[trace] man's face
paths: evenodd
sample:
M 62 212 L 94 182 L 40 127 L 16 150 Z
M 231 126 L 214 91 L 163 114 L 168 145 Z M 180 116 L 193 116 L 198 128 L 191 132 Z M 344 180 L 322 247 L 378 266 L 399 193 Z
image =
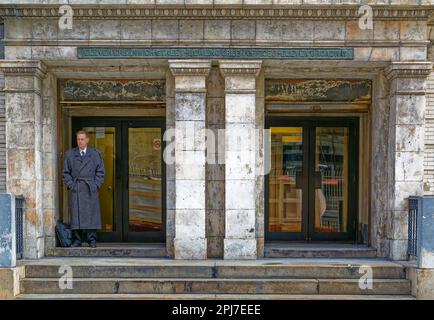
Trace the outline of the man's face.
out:
M 78 134 L 77 137 L 77 145 L 78 145 L 81 150 L 82 148 L 82 150 L 86 148 L 89 142 L 89 138 L 84 134 Z

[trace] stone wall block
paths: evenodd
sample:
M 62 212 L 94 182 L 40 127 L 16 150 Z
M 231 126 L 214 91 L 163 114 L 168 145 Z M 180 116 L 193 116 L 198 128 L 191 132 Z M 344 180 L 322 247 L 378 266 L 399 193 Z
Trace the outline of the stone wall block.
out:
M 101 20 L 89 20 L 90 40 L 120 40 L 121 36 L 121 25 L 120 20 Z
M 256 206 L 255 205 L 255 184 L 254 180 L 231 180 L 227 178 L 226 181 L 226 191 L 225 196 L 226 210 L 235 209 L 247 209 L 254 210 Z
M 191 238 L 192 234 L 196 237 L 201 238 L 205 238 L 205 214 L 204 209 L 198 210 L 190 210 L 192 209 L 186 210 L 178 209 L 176 212 L 176 216 L 175 218 L 177 226 L 175 233 L 175 238 Z
M 282 26 L 282 41 L 313 41 L 314 37 L 314 25 L 310 21 L 294 20 L 286 20 L 288 21 L 283 21 Z
M 424 147 L 424 133 L 423 131 L 424 127 L 420 125 L 406 125 L 396 124 L 396 151 L 412 151 L 416 152 L 419 151 L 423 151 Z
M 225 191 L 225 182 L 222 180 L 208 180 L 207 182 L 206 195 L 206 208 L 212 210 L 221 210 L 225 208 L 225 197 L 224 199 Z
M 205 209 L 205 182 L 201 180 L 176 180 L 176 208 L 191 209 Z
M 183 20 L 179 21 L 179 39 L 188 41 L 189 40 L 203 40 L 204 38 L 204 20 Z
M 32 25 L 32 40 L 40 40 L 44 41 L 51 40 L 57 40 L 58 36 L 58 20 L 56 19 L 49 20 L 45 19 L 34 19 Z
M 423 164 L 424 156 L 423 152 L 397 152 L 395 155 L 395 177 L 396 181 L 423 181 Z
M 152 28 L 151 20 L 132 20 L 121 20 L 120 33 L 121 40 L 150 40 L 152 35 L 151 34 L 151 26 Z
M 401 21 L 400 24 L 400 40 L 405 40 L 407 41 L 412 40 L 416 41 L 421 40 L 426 40 L 427 30 L 427 24 L 423 21 Z
M 423 95 L 395 95 L 396 111 L 396 124 L 404 124 L 423 125 L 425 118 L 425 111 L 426 97 Z
M 326 21 L 320 20 L 314 22 L 314 40 L 335 40 L 333 41 L 345 40 L 345 21 Z
M 218 237 L 222 240 L 225 234 L 225 217 L 224 204 L 222 209 L 207 209 L 206 222 L 206 230 L 207 238 L 212 237 Z
M 59 29 L 58 32 L 58 40 L 89 40 L 90 36 L 90 27 L 89 20 L 82 19 L 78 20 L 77 18 L 74 18 L 73 27 L 72 29 Z
M 207 40 L 230 40 L 231 32 L 231 24 L 230 20 L 214 20 L 208 19 L 210 20 L 205 20 L 204 29 L 204 39 Z
M 185 150 L 176 151 L 176 160 L 175 167 L 176 179 L 189 180 L 200 180 L 205 179 L 205 154 L 203 150 L 199 151 Z
M 178 40 L 179 36 L 179 25 L 178 20 L 152 20 L 152 40 Z
M 238 260 L 243 259 L 257 259 L 257 243 L 256 239 L 248 239 L 228 238 L 224 238 L 224 259 L 234 259 Z
M 280 42 L 282 39 L 282 22 L 278 20 L 258 20 L 256 23 L 256 40 L 259 41 L 267 41 Z
M 226 107 L 226 122 L 227 126 L 231 123 L 239 124 L 243 123 L 250 124 L 255 124 L 255 94 L 227 94 L 225 99 Z
M 255 21 L 245 20 L 234 20 L 233 22 L 232 20 L 231 31 L 231 36 L 232 40 L 255 40 L 256 33 L 255 32 Z
M 176 98 L 175 120 L 180 121 L 193 121 L 198 120 L 205 121 L 206 114 L 205 111 L 205 93 L 177 93 Z
M 399 40 L 400 34 L 400 25 L 399 21 L 387 21 L 375 20 L 375 18 L 373 22 L 374 24 L 374 40 Z
M 400 47 L 400 61 L 425 61 L 427 58 L 427 48 L 425 47 Z
M 16 39 L 25 40 L 30 40 L 32 37 L 32 23 L 33 25 L 32 19 L 27 19 L 29 18 L 24 19 L 20 18 L 21 19 L 6 19 L 4 23 L 5 23 L 5 39 L 8 40 Z
M 256 234 L 255 225 L 255 210 L 227 210 L 225 215 L 226 223 L 226 237 L 229 238 L 251 239 L 255 239 Z

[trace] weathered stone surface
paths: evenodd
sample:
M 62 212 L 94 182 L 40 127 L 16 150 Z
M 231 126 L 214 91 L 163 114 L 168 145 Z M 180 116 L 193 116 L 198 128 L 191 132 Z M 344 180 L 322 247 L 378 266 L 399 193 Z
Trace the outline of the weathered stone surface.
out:
M 190 121 L 199 120 L 204 121 L 206 113 L 205 112 L 205 104 L 206 106 L 205 97 L 205 93 L 177 93 L 175 100 L 176 105 L 175 112 L 175 119 L 179 121 L 183 120 L 184 121 Z
M 426 38 L 427 28 L 426 24 L 424 22 L 420 21 L 404 21 L 400 22 L 400 39 L 403 40 L 423 40 Z
M 226 210 L 225 216 L 226 222 L 226 238 L 255 239 L 255 221 L 256 217 L 255 214 L 255 210 Z
M 255 38 L 255 21 L 243 20 L 236 20 L 232 22 L 231 31 L 231 36 L 232 40 L 254 40 Z
M 400 28 L 399 21 L 383 21 L 375 20 L 375 18 L 373 22 L 374 24 L 374 40 L 399 40 L 400 32 Z
M 179 34 L 179 24 L 177 20 L 153 20 L 152 23 L 152 39 L 159 40 L 178 40 Z
M 224 209 L 225 203 L 225 197 L 224 199 L 225 191 L 225 185 L 224 180 L 209 180 L 207 181 L 206 200 L 206 205 L 208 209 Z
M 231 35 L 230 28 L 230 20 L 205 20 L 204 29 L 204 36 L 205 40 L 229 40 Z
M 224 259 L 257 259 L 257 251 L 256 240 L 255 238 L 251 239 L 230 238 L 226 237 L 224 240 Z
M 0 268 L 0 300 L 10 300 L 15 298 L 20 292 L 19 290 L 20 286 L 19 281 L 24 275 L 24 266 L 9 268 Z
M 203 40 L 204 36 L 204 21 L 202 20 L 187 20 L 185 21 L 183 20 L 179 22 L 179 36 L 180 40 Z
M 417 288 L 416 291 L 416 295 L 417 299 L 427 299 L 431 300 L 434 299 L 434 289 L 433 291 L 434 283 L 434 269 L 430 268 L 425 268 L 427 269 L 416 269 L 416 278 L 417 276 L 416 283 Z
M 396 151 L 412 151 L 414 152 L 423 151 L 424 146 L 423 143 L 423 137 L 424 135 L 423 130 L 423 126 L 419 125 L 408 125 L 396 124 Z
M 255 180 L 230 180 L 226 179 L 226 195 L 225 200 L 226 206 L 226 210 L 235 209 L 248 209 L 255 210 Z
M 195 239 L 187 238 L 188 239 L 182 238 L 174 238 L 174 253 L 175 259 L 207 259 L 207 240 L 204 238 L 193 238 Z
M 345 22 L 335 21 L 314 21 L 314 40 L 345 40 Z
M 395 177 L 396 181 L 423 181 L 423 153 L 419 152 L 397 152 L 395 155 Z
M 121 39 L 121 25 L 120 20 L 89 20 L 90 39 L 100 40 L 109 39 Z
M 147 40 L 151 39 L 151 20 L 121 20 L 121 40 Z
M 176 208 L 189 209 L 205 209 L 205 184 L 204 180 L 176 180 Z

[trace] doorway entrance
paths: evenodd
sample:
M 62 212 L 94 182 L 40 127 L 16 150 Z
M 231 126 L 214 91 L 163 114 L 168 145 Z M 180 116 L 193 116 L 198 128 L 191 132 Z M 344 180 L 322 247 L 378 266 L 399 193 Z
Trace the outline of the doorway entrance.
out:
M 98 149 L 103 155 L 106 175 L 104 183 L 100 189 L 100 201 L 102 229 L 98 231 L 98 241 L 105 242 L 165 242 L 165 167 L 163 163 L 163 137 L 165 122 L 162 118 L 135 119 L 78 117 L 72 119 L 72 146 L 76 148 L 75 133 L 81 129 L 88 132 L 90 140 L 89 145 Z
M 288 240 L 301 241 L 352 241 L 356 239 L 357 195 L 358 141 L 358 119 L 353 118 L 337 119 L 322 118 L 296 119 L 269 117 L 266 121 L 266 128 L 270 129 L 271 141 L 271 154 L 270 173 L 266 176 L 265 201 L 266 218 L 265 223 L 265 235 L 268 240 L 284 241 Z

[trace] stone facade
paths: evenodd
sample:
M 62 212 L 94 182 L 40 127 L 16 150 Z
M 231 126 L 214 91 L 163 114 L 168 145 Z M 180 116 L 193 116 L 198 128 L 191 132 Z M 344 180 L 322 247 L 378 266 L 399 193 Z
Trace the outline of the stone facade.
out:
M 58 168 L 62 154 L 60 147 L 69 133 L 67 112 L 58 104 L 57 79 L 124 79 L 157 78 L 166 80 L 165 129 L 175 129 L 175 163 L 166 166 L 166 244 L 168 255 L 177 259 L 256 259 L 264 256 L 265 237 L 265 182 L 263 174 L 265 158 L 263 140 L 266 108 L 264 87 L 267 79 L 367 79 L 372 81 L 372 99 L 365 116 L 367 129 L 365 154 L 366 186 L 360 186 L 369 191 L 358 201 L 367 201 L 363 214 L 369 217 L 369 245 L 377 249 L 377 255 L 395 260 L 406 259 L 407 239 L 407 199 L 409 195 L 434 194 L 434 73 L 432 69 L 432 51 L 434 11 L 430 0 L 409 1 L 381 0 L 316 1 L 308 0 L 270 1 L 173 0 L 118 1 L 131 6 L 118 6 L 111 1 L 88 1 L 69 2 L 74 10 L 72 30 L 59 30 L 58 1 L 33 6 L 22 0 L 14 7 L 0 0 L 0 11 L 5 27 L 5 60 L 0 61 L 0 69 L 4 75 L 4 103 L 0 94 L 0 193 L 3 187 L 8 193 L 25 195 L 25 258 L 41 258 L 55 247 L 54 226 L 64 202 Z M 280 48 L 352 48 L 354 53 L 353 59 L 257 59 L 212 57 L 173 59 L 167 56 L 159 59 L 114 59 L 99 57 L 80 59 L 76 49 L 91 46 L 123 47 Z M 216 152 L 206 152 L 208 142 L 202 129 L 211 129 L 217 138 L 225 140 L 224 157 L 220 163 Z M 373 5 L 373 29 L 360 29 L 357 10 L 361 4 Z M 185 140 L 184 130 L 194 131 L 194 141 Z M 247 143 L 239 146 L 233 136 L 252 142 L 257 149 Z M 217 136 L 218 129 L 225 129 L 225 136 Z M 179 159 L 192 159 L 188 165 Z

